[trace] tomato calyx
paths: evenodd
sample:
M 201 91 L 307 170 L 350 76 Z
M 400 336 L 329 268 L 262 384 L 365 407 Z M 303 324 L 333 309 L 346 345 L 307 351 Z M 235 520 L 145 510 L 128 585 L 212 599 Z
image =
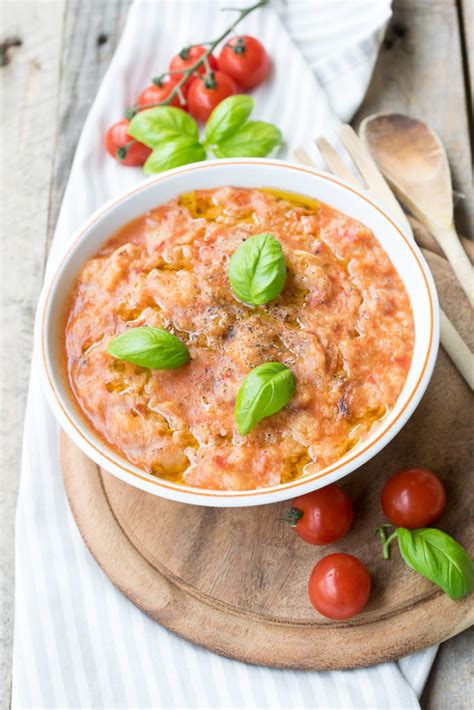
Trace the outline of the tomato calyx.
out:
M 228 43 L 225 45 L 228 47 L 237 55 L 241 55 L 245 53 L 246 49 L 245 45 L 245 41 L 243 37 L 238 37 L 235 43 L 234 44 Z
M 196 47 L 204 47 L 208 46 L 212 43 L 208 41 L 206 42 L 202 42 L 194 44 L 188 45 L 182 48 L 178 54 L 181 59 L 186 60 L 189 58 L 191 50 Z
M 119 160 L 123 160 L 126 158 L 128 151 L 130 147 L 137 143 L 137 141 L 133 140 L 132 140 L 121 146 L 117 146 L 116 155 L 117 159 Z
M 116 151 L 116 155 L 117 159 L 122 160 L 126 158 L 128 147 L 126 146 L 120 146 L 122 147 L 118 147 Z
M 211 89 L 216 89 L 217 85 L 217 84 L 214 72 L 210 71 L 205 75 L 204 80 L 204 86 L 208 89 L 213 90 Z
M 387 529 L 393 528 L 394 526 L 386 523 L 381 525 L 374 530 L 374 535 L 379 535 L 381 541 L 383 560 L 390 560 L 391 548 L 391 544 L 398 536 L 396 528 L 392 533 L 387 536 Z
M 137 106 L 133 106 L 135 107 L 131 107 L 127 108 L 124 114 L 124 118 L 128 119 L 129 121 L 133 119 L 136 114 L 138 113 L 139 109 Z
M 303 517 L 304 513 L 302 510 L 295 507 L 291 507 L 284 516 L 283 519 L 284 521 L 289 523 L 293 527 L 295 527 L 298 521 Z

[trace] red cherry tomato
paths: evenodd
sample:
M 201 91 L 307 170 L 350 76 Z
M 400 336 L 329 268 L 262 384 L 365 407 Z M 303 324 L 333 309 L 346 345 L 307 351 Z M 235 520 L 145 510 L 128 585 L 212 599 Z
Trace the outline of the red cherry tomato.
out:
M 292 502 L 292 507 L 287 520 L 296 521 L 295 531 L 302 539 L 311 544 L 318 545 L 323 545 L 331 543 L 339 539 L 345 535 L 351 526 L 353 514 L 351 501 L 347 493 L 334 484 L 332 484 L 313 492 L 296 498 Z
M 208 119 L 214 108 L 224 99 L 230 96 L 238 93 L 238 88 L 233 79 L 232 79 L 222 72 L 218 71 L 207 77 L 198 77 L 193 80 L 191 84 L 187 95 L 188 109 L 192 116 L 197 120 L 204 122 Z
M 441 516 L 446 504 L 446 496 L 443 484 L 439 478 L 430 470 L 422 468 L 409 468 L 400 471 L 392 476 L 383 487 L 381 495 L 381 503 L 384 514 L 393 525 L 410 529 L 429 526 Z
M 127 119 L 123 119 L 109 128 L 105 137 L 105 147 L 108 153 L 124 166 L 139 166 L 144 164 L 151 152 L 151 149 L 136 140 L 127 133 L 129 122 Z
M 235 80 L 239 85 L 245 89 L 251 89 L 264 81 L 267 77 L 270 71 L 271 65 L 269 57 L 263 45 L 256 39 L 250 36 L 242 36 L 233 38 L 227 42 L 221 51 L 218 58 L 218 63 L 219 69 Z
M 163 82 L 161 86 L 157 86 L 156 84 L 152 84 L 145 88 L 140 94 L 137 100 L 137 105 L 141 108 L 145 108 L 150 105 L 156 104 L 166 100 L 177 82 L 173 80 L 174 81 L 169 81 Z M 173 98 L 169 105 L 185 109 L 185 104 L 181 104 L 178 93 Z
M 169 67 L 170 71 L 177 72 L 182 72 L 188 69 L 208 50 L 203 46 L 196 46 L 194 47 L 182 49 L 180 53 L 174 56 L 170 63 Z M 211 70 L 215 70 L 218 68 L 217 61 L 214 55 L 210 54 L 208 58 L 208 63 Z M 207 68 L 204 61 L 195 71 L 202 75 L 207 73 Z M 171 75 L 174 80 L 178 81 L 183 77 L 183 73 L 177 73 Z M 190 84 L 192 80 L 192 77 L 185 82 L 185 86 Z
M 346 619 L 360 612 L 365 606 L 369 597 L 371 586 L 370 576 L 364 564 L 357 558 L 345 553 L 335 553 L 322 558 L 315 566 L 310 576 L 308 590 L 310 601 L 317 610 L 326 617 L 333 619 Z

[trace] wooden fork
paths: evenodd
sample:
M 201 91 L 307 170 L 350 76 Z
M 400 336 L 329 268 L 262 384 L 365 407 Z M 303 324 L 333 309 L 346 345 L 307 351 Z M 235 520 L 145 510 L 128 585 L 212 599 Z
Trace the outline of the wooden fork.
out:
M 404 212 L 367 150 L 351 127 L 347 125 L 339 127 L 338 135 L 366 183 L 367 192 L 390 210 L 404 231 L 413 238 L 413 230 Z M 474 356 L 449 319 L 440 307 L 440 337 L 442 345 L 451 359 L 470 387 L 474 390 Z M 321 137 L 315 141 L 330 171 L 359 189 L 364 188 L 325 138 Z M 293 153 L 294 160 L 315 167 L 314 163 L 303 148 L 296 148 Z

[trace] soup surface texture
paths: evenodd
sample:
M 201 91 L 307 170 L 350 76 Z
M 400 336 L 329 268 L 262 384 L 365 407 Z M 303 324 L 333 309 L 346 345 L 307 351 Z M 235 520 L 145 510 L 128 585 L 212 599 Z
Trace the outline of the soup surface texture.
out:
M 328 206 L 305 197 L 269 190 L 226 187 L 186 194 L 151 211 L 123 227 L 81 271 L 73 291 L 67 319 L 65 346 L 69 381 L 79 405 L 97 432 L 134 465 L 165 479 L 207 489 L 246 490 L 277 485 L 302 475 L 313 474 L 334 462 L 367 437 L 393 407 L 405 381 L 413 352 L 414 326 L 408 295 L 389 258 L 368 228 Z M 229 257 L 243 241 L 260 232 L 270 232 L 282 243 L 288 274 L 283 292 L 268 305 L 253 307 L 240 303 L 231 291 L 228 278 Z M 276 361 L 286 364 L 295 374 L 297 385 L 293 398 L 280 412 L 259 422 L 248 435 L 240 436 L 234 420 L 236 393 L 249 371 L 262 363 Z M 106 352 L 110 340 L 128 328 L 145 325 L 166 328 L 184 341 L 191 355 L 190 363 L 176 370 L 151 370 L 115 359 Z

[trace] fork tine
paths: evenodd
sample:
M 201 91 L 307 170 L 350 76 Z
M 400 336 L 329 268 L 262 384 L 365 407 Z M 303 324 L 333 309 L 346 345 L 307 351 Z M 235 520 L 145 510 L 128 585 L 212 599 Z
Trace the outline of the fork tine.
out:
M 378 176 L 379 171 L 371 156 L 367 153 L 361 141 L 351 126 L 344 124 L 336 130 L 343 144 L 366 182 L 369 189 L 373 189 L 374 183 Z
M 404 212 L 367 149 L 352 128 L 348 125 L 342 125 L 338 129 L 339 136 L 347 151 L 363 177 L 366 181 L 368 188 L 368 192 L 382 204 L 389 208 L 404 231 L 409 235 L 413 235 L 412 229 Z
M 314 162 L 313 162 L 308 154 L 305 149 L 300 146 L 294 149 L 292 153 L 293 157 L 295 161 L 308 166 L 312 167 L 316 167 Z
M 344 179 L 355 187 L 361 187 L 354 175 L 350 171 L 337 153 L 325 138 L 320 137 L 314 140 L 315 142 L 329 170 L 338 176 Z

